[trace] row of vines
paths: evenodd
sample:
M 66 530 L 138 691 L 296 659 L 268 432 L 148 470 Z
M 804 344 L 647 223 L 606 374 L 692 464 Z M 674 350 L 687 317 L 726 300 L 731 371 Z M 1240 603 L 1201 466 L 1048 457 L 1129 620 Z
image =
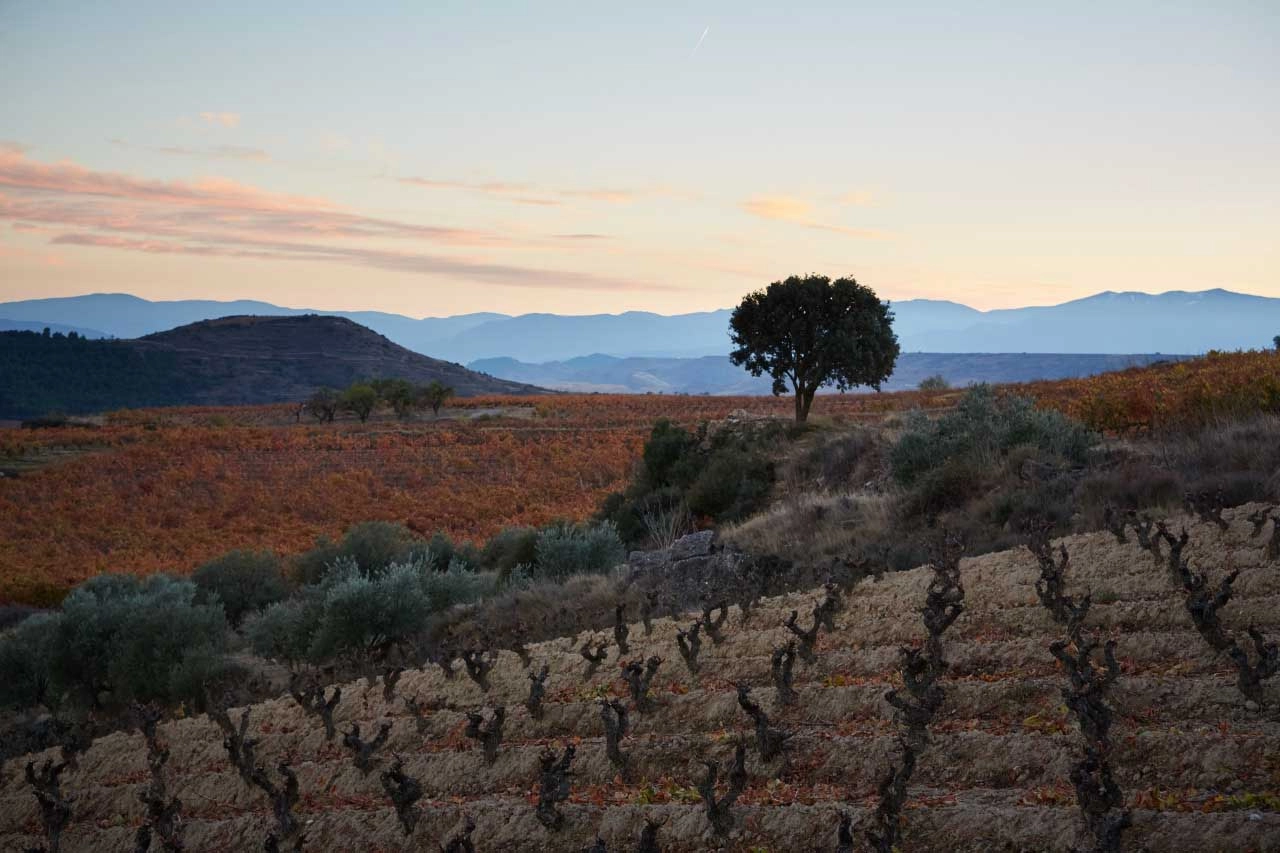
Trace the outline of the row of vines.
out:
M 542 849 L 608 851 L 812 849 L 817 850 L 986 849 L 992 844 L 1066 850 L 1073 835 L 1096 853 L 1129 849 L 1265 849 L 1280 820 L 1280 740 L 1271 680 L 1280 668 L 1275 611 L 1280 509 L 1227 510 L 1207 499 L 1194 505 L 1198 519 L 1158 520 L 1114 511 L 1108 532 L 1052 546 L 1043 529 L 1027 532 L 1032 571 L 1017 553 L 961 562 L 963 542 L 941 535 L 926 569 L 857 582 L 833 566 L 830 582 L 815 593 L 760 600 L 748 583 L 705 596 L 701 609 L 671 622 L 620 600 L 611 629 L 536 645 L 478 640 L 419 669 L 390 665 L 361 684 L 324 685 L 318 673 L 297 672 L 288 699 L 267 708 L 231 709 L 212 703 L 219 744 L 188 720 L 158 730 L 155 709 L 135 709 L 145 749 L 115 773 L 109 792 L 69 789 L 62 777 L 81 763 L 108 764 L 82 741 L 23 762 L 21 783 L 6 776 L 2 802 L 13 807 L 21 784 L 40 808 L 28 827 L 52 851 L 88 848 L 76 820 L 106 819 L 128 790 L 142 806 L 122 825 L 100 825 L 94 849 L 208 849 L 215 839 L 227 849 Z M 778 817 L 778 805 L 800 809 L 797 822 Z M 77 819 L 77 797 L 92 805 Z M 1211 765 L 1227 776 L 1204 780 Z M 367 818 L 338 821 L 353 810 Z

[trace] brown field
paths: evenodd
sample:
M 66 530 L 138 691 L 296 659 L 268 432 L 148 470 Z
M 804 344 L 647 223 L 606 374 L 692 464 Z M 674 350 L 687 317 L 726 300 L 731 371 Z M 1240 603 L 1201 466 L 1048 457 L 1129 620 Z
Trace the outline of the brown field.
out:
M 397 754 L 424 787 L 423 818 L 409 838 L 402 833 L 375 772 L 362 776 L 338 741 L 327 745 L 318 723 L 285 698 L 253 707 L 251 720 L 262 766 L 290 761 L 300 779 L 308 850 L 433 850 L 470 814 L 479 851 L 581 850 L 600 835 L 612 850 L 632 850 L 645 818 L 665 819 L 658 841 L 663 851 L 727 850 L 744 851 L 834 850 L 838 813 L 845 809 L 866 827 L 878 780 L 895 748 L 885 691 L 897 683 L 899 647 L 923 640 L 918 616 L 929 574 L 921 568 L 863 582 L 851 590 L 834 634 L 823 634 L 816 663 L 797 667 L 798 703 L 785 713 L 775 713 L 769 677 L 769 650 L 785 642 L 784 616 L 819 597 L 813 592 L 766 600 L 745 629 L 732 613 L 723 646 L 703 645 L 703 678 L 691 679 L 675 651 L 676 622 L 656 619 L 651 637 L 631 625 L 632 658 L 656 654 L 666 659 L 654 684 L 661 704 L 649 713 L 633 713 L 632 734 L 622 745 L 633 757 L 636 778 L 624 785 L 606 760 L 596 696 L 627 694 L 610 660 L 590 682 L 583 682 L 578 636 L 531 646 L 533 662 L 551 665 L 545 718 L 535 722 L 521 706 L 529 685 L 517 656 L 503 651 L 487 695 L 464 676 L 446 681 L 438 669 L 406 673 L 392 704 L 362 682 L 345 684 L 337 714 L 340 732 L 357 720 L 366 733 L 386 719 L 394 728 L 381 759 Z M 1112 762 L 1134 818 L 1123 847 L 1156 851 L 1280 851 L 1280 693 L 1273 682 L 1262 710 L 1248 710 L 1228 663 L 1198 637 L 1163 567 L 1133 545 L 1098 532 L 1070 537 L 1070 585 L 1095 596 L 1087 624 L 1117 639 L 1122 675 L 1107 698 L 1116 713 Z M 1068 774 L 1082 738 L 1059 693 L 1066 680 L 1047 648 L 1064 633 L 1035 599 L 1035 559 L 1022 549 L 963 561 L 966 611 L 946 635 L 946 699 L 911 784 L 903 848 L 912 851 L 1065 850 L 1086 843 Z M 259 851 L 272 822 L 267 800 L 230 769 L 217 728 L 205 716 L 162 724 L 161 735 L 173 752 L 166 769 L 169 792 L 182 800 L 188 850 Z M 63 837 L 63 851 L 129 851 L 144 813 L 137 796 L 147 777 L 146 750 L 137 732 L 102 737 L 63 778 L 63 790 L 74 796 L 74 821 Z M 1234 632 L 1254 623 L 1273 640 L 1280 631 L 1280 570 L 1268 562 L 1240 507 L 1225 513 L 1232 525 L 1224 532 L 1190 518 L 1173 519 L 1191 532 L 1190 562 L 1214 582 L 1231 567 L 1241 571 L 1223 619 Z M 732 738 L 750 727 L 730 685 L 737 680 L 755 685 L 755 696 L 794 737 L 786 759 L 764 767 L 752 748 L 747 766 L 752 779 L 735 809 L 736 829 L 726 840 L 712 836 L 692 786 L 702 773 L 699 758 L 728 756 Z M 579 744 L 565 828 L 552 835 L 534 819 L 538 751 L 567 741 Z M 0 774 L 0 850 L 23 850 L 40 841 L 37 805 L 15 759 Z M 493 767 L 462 733 L 466 711 L 498 704 L 508 707 L 506 735 Z M 399 699 L 406 695 L 438 704 L 421 735 Z

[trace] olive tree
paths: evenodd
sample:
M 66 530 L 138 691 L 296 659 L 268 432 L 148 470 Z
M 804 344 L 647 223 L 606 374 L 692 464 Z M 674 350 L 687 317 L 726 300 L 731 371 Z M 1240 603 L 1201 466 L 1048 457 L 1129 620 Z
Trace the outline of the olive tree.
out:
M 432 409 L 433 416 L 438 417 L 440 409 L 445 402 L 455 394 L 455 389 L 442 383 L 438 380 L 433 380 L 428 384 L 420 388 L 418 392 L 420 396 L 419 398 L 422 404 Z
M 747 295 L 732 313 L 729 332 L 735 348 L 729 355 L 733 364 L 746 367 L 755 377 L 767 373 L 773 378 L 773 394 L 785 394 L 789 382 L 795 395 L 795 414 L 797 423 L 806 421 L 816 391 L 827 384 L 841 391 L 862 385 L 877 389 L 892 373 L 900 348 L 892 327 L 893 316 L 888 304 L 879 300 L 874 291 L 851 278 L 835 279 L 813 274 L 806 276 L 793 276 Z

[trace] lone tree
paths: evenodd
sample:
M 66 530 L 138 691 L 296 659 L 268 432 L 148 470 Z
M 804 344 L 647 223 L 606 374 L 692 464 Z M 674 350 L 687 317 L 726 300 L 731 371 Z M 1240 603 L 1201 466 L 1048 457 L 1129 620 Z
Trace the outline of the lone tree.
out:
M 421 402 L 432 409 L 433 416 L 438 417 L 440 409 L 447 400 L 455 395 L 455 390 L 437 380 L 434 380 L 427 385 L 422 387 L 419 391 Z
M 785 394 L 789 381 L 795 394 L 796 422 L 806 421 L 817 388 L 829 384 L 842 391 L 862 385 L 877 389 L 891 375 L 900 348 L 892 327 L 893 315 L 887 303 L 881 302 L 873 291 L 852 278 L 835 279 L 813 274 L 804 277 L 794 276 L 747 295 L 730 317 L 730 334 L 735 348 L 729 356 L 734 365 L 745 366 L 755 377 L 767 373 L 773 378 L 773 394 Z
M 372 386 L 364 383 L 358 383 L 347 388 L 340 396 L 340 408 L 356 415 L 362 423 L 366 422 L 377 406 L 379 400 L 378 395 Z

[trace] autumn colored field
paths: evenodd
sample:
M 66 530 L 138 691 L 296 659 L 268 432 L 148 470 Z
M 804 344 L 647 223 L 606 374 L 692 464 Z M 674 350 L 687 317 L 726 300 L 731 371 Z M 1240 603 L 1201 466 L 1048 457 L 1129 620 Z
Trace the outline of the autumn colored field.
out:
M 0 478 L 0 601 L 54 602 L 72 585 L 99 572 L 188 572 L 202 562 L 237 547 L 296 553 L 361 521 L 397 520 L 426 535 L 440 529 L 456 539 L 482 540 L 508 525 L 586 518 L 627 481 L 653 422 L 664 417 L 689 426 L 737 411 L 791 417 L 790 398 L 672 396 L 566 395 L 544 398 L 471 398 L 455 401 L 448 419 L 402 422 L 391 419 L 323 425 L 295 420 L 296 406 L 138 410 L 111 414 L 98 428 L 0 429 L 0 470 L 19 475 Z M 1075 380 L 1003 387 L 1006 393 L 1026 393 L 1105 432 L 1129 433 L 1260 411 L 1280 411 L 1280 353 L 1249 351 Z M 962 392 L 821 395 L 815 404 L 814 418 L 868 423 L 911 408 L 940 409 L 951 406 Z
M 607 759 L 598 698 L 629 700 L 616 647 L 596 676 L 584 677 L 581 635 L 529 646 L 533 665 L 550 667 L 543 717 L 535 720 L 521 704 L 530 692 L 526 668 L 513 652 L 501 652 L 487 694 L 462 674 L 447 680 L 437 668 L 404 673 L 390 702 L 379 684 L 344 683 L 335 716 L 339 733 L 357 723 L 366 735 L 388 722 L 390 735 L 368 775 L 352 766 L 352 754 L 286 697 L 250 708 L 249 729 L 261 767 L 287 762 L 297 774 L 307 849 L 434 850 L 472 817 L 477 850 L 583 850 L 599 836 L 611 851 L 633 850 L 646 820 L 661 822 L 657 839 L 661 851 L 834 851 L 840 813 L 854 818 L 858 850 L 877 800 L 876 784 L 898 749 L 885 692 L 900 685 L 900 646 L 920 643 L 924 634 L 918 614 L 931 574 L 923 568 L 858 583 L 846 596 L 833 631 L 820 634 L 814 663 L 796 665 L 796 703 L 781 709 L 770 676 L 770 652 L 789 639 L 782 623 L 791 610 L 811 607 L 822 591 L 765 599 L 744 628 L 732 607 L 722 644 L 703 643 L 700 678 L 686 672 L 676 648 L 676 631 L 695 617 L 654 621 L 651 635 L 632 623 L 629 661 L 659 655 L 664 661 L 653 683 L 654 707 L 631 713 L 631 734 L 622 740 L 633 774 L 624 782 Z M 1111 766 L 1132 818 L 1123 849 L 1161 851 L 1272 851 L 1280 849 L 1280 725 L 1273 682 L 1261 710 L 1239 694 L 1231 664 L 1198 636 L 1165 567 L 1136 546 L 1100 533 L 1069 537 L 1068 587 L 1094 594 L 1086 626 L 1116 640 L 1121 675 L 1106 696 L 1113 713 Z M 1065 631 L 1036 600 L 1036 559 L 1022 549 L 961 561 L 965 611 L 945 635 L 945 699 L 909 788 L 902 849 L 952 851 L 1089 849 L 1069 776 L 1082 739 L 1061 692 L 1068 679 L 1048 649 Z M 182 800 L 187 850 L 259 851 L 274 822 L 266 798 L 231 769 L 218 727 L 202 716 L 161 724 L 160 736 L 172 752 L 164 771 L 169 794 Z M 74 798 L 73 819 L 62 838 L 64 851 L 129 851 L 144 813 L 137 797 L 149 775 L 143 737 L 136 732 L 101 737 L 62 778 L 62 792 Z M 1226 510 L 1227 530 L 1186 516 L 1170 519 L 1170 529 L 1189 531 L 1188 559 L 1215 584 L 1231 569 L 1240 572 L 1222 621 L 1235 633 L 1252 624 L 1273 639 L 1280 630 L 1280 573 L 1246 518 L 1256 506 Z M 751 725 L 736 699 L 733 682 L 749 684 L 776 724 L 792 736 L 784 758 L 765 763 L 751 747 L 746 788 L 733 808 L 734 828 L 723 838 L 711 832 L 697 788 L 705 759 L 724 762 Z M 0 850 L 24 850 L 40 840 L 37 804 L 15 759 L 0 773 Z M 551 832 L 534 818 L 540 750 L 576 744 L 564 826 Z M 422 787 L 421 817 L 412 833 L 404 834 L 379 778 L 395 755 Z M 491 765 L 464 732 L 467 712 L 499 705 L 507 709 L 504 738 Z M 406 709 L 407 698 L 430 707 L 420 725 Z
M 400 521 L 426 536 L 439 529 L 459 540 L 482 540 L 505 526 L 584 518 L 595 512 L 606 495 L 624 486 L 654 421 L 664 416 L 686 424 L 722 417 L 737 409 L 786 415 L 786 399 L 643 396 L 566 396 L 534 401 L 524 398 L 471 398 L 459 401 L 453 413 L 482 412 L 480 417 L 401 422 L 393 419 L 323 425 L 294 421 L 294 406 L 142 410 L 113 414 L 97 429 L 0 430 L 0 471 L 10 466 L 19 476 L 0 479 L 0 600 L 49 601 L 80 580 L 101 572 L 188 572 L 202 562 L 237 547 L 293 553 L 308 549 L 319 535 L 337 536 L 354 523 L 380 519 Z M 879 417 L 884 410 L 930 401 L 914 395 L 852 395 L 821 400 L 821 411 L 830 415 Z

